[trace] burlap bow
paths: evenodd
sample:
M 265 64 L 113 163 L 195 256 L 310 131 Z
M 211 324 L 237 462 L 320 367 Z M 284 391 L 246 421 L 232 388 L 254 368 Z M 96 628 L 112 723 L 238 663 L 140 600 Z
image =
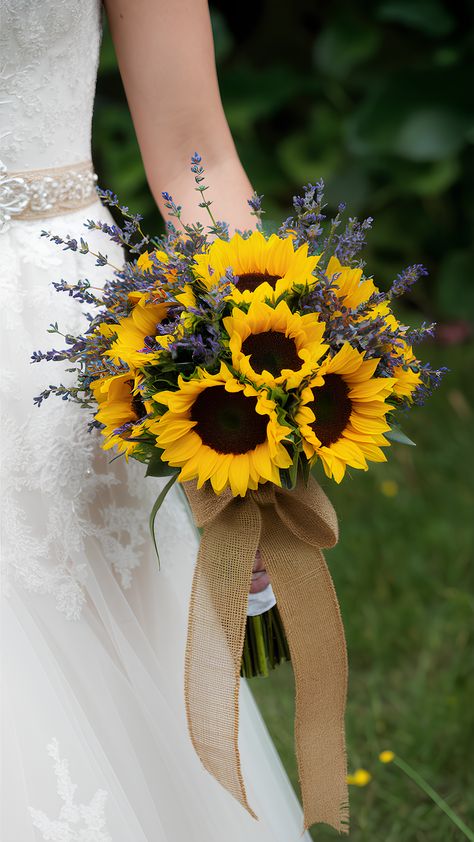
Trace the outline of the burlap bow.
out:
M 342 832 L 347 832 L 348 816 L 344 722 L 347 676 L 347 661 L 344 633 L 334 586 L 320 548 L 331 547 L 337 542 L 338 531 L 335 511 L 319 485 L 312 478 L 307 486 L 301 483 L 292 492 L 267 484 L 241 498 L 234 498 L 228 491 L 217 497 L 207 486 L 200 490 L 188 482 L 185 488 L 196 524 L 204 529 L 193 581 L 190 607 L 185 669 L 185 698 L 190 735 L 196 751 L 208 771 L 257 819 L 248 803 L 241 768 L 238 743 L 240 666 L 244 639 L 248 596 L 255 553 L 259 547 L 270 576 L 288 639 L 296 685 L 295 740 L 306 828 L 316 822 L 325 822 Z

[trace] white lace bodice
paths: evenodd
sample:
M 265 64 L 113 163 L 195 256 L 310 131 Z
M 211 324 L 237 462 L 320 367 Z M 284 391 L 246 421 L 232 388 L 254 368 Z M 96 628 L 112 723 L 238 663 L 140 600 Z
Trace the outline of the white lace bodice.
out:
M 92 112 L 96 81 L 101 33 L 101 0 L 0 0 L 0 159 L 11 172 L 62 166 L 87 161 L 90 157 Z

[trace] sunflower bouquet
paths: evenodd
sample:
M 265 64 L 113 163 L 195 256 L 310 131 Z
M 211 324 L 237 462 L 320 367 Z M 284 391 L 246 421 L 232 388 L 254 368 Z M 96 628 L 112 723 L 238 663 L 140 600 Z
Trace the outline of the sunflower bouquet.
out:
M 110 192 L 101 192 L 103 202 L 122 210 L 124 227 L 89 220 L 88 229 L 100 229 L 126 248 L 131 258 L 97 291 L 86 281 L 56 284 L 57 289 L 92 307 L 83 336 L 68 336 L 66 350 L 34 353 L 33 360 L 66 360 L 74 371 L 74 385 L 51 386 L 34 399 L 38 405 L 51 394 L 79 402 L 93 416 L 89 425 L 101 431 L 104 449 L 146 463 L 148 476 L 171 476 L 152 513 L 151 523 L 166 492 L 176 480 L 185 485 L 197 525 L 214 530 L 203 551 L 208 567 L 201 575 L 206 582 L 220 582 L 207 607 L 206 623 L 217 615 L 216 639 L 225 628 L 225 652 L 209 652 L 211 667 L 203 665 L 207 639 L 199 639 L 195 614 L 192 641 L 200 640 L 200 678 L 193 676 L 194 651 L 188 638 L 188 721 L 200 718 L 193 709 L 198 687 L 212 677 L 206 673 L 232 650 L 234 667 L 249 675 L 263 672 L 291 654 L 296 673 L 307 671 L 296 644 L 288 646 L 286 634 L 301 612 L 297 599 L 306 600 L 307 586 L 290 600 L 285 597 L 292 569 L 310 544 L 318 550 L 335 542 L 338 532 L 332 508 L 310 475 L 321 469 L 339 484 L 350 469 L 367 470 L 370 462 L 383 462 L 392 439 L 408 442 L 395 420 L 403 411 L 423 403 L 443 375 L 418 359 L 413 348 L 434 331 L 431 324 L 415 330 L 401 323 L 391 307 L 426 271 L 418 264 L 403 271 L 387 290 L 381 292 L 359 258 L 371 220 L 343 222 L 343 205 L 332 219 L 325 219 L 322 182 L 308 186 L 294 200 L 292 213 L 272 235 L 263 232 L 261 197 L 255 194 L 248 202 L 257 222 L 254 230 L 230 234 L 227 224 L 214 218 L 199 154 L 190 162 L 200 201 L 209 214 L 209 226 L 183 223 L 181 209 L 169 194 L 163 194 L 169 214 L 166 234 L 156 240 L 142 233 L 140 217 L 132 215 Z M 266 617 L 244 619 L 252 560 L 259 545 L 267 563 L 283 618 L 275 607 Z M 58 244 L 87 254 L 88 243 L 44 233 Z M 218 777 L 211 749 L 207 757 L 190 723 L 194 745 L 207 767 Z M 248 808 L 237 760 L 235 784 L 224 783 Z M 198 581 L 193 595 L 194 605 L 207 599 Z M 343 649 L 336 604 L 333 626 Z M 98 265 L 108 266 L 106 255 L 94 254 Z M 320 562 L 314 574 L 320 583 L 325 569 Z M 275 561 L 285 545 L 287 560 Z M 277 572 L 288 563 L 287 580 Z M 238 623 L 233 617 L 238 592 Z

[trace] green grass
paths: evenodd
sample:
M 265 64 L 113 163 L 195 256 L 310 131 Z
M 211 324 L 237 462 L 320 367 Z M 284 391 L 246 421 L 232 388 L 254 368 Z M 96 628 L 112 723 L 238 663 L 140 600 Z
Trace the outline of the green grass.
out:
M 374 780 L 364 788 L 351 787 L 351 842 L 453 842 L 465 838 L 396 767 L 378 762 L 378 752 L 390 747 L 420 772 L 470 827 L 474 827 L 474 779 L 473 568 L 473 531 L 474 347 L 464 346 L 448 349 L 428 348 L 423 355 L 451 368 L 443 385 L 424 409 L 416 409 L 403 420 L 406 433 L 418 443 L 416 449 L 394 444 L 387 464 L 374 466 L 365 474 L 356 472 L 339 486 L 323 483 L 340 516 L 340 544 L 326 555 L 338 593 L 347 636 L 350 670 L 347 727 L 349 769 L 367 768 Z M 254 679 L 251 686 L 294 785 L 298 787 L 293 745 L 293 680 L 290 666 L 284 665 L 268 679 Z M 338 836 L 330 829 L 320 825 L 313 829 L 313 838 L 322 842 Z M 397 492 L 392 498 L 383 493 L 383 481 L 391 480 Z

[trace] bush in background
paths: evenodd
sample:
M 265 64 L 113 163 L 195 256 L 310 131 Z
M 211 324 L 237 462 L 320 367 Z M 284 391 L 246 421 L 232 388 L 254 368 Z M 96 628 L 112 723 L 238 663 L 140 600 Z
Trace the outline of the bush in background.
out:
M 467 234 L 472 226 L 473 166 L 469 155 L 474 137 L 470 78 L 472 31 L 468 3 L 437 0 L 371 0 L 363 4 L 338 0 L 330 5 L 309 0 L 264 0 L 234 4 L 216 0 L 211 4 L 219 75 L 225 109 L 241 157 L 255 187 L 266 196 L 267 222 L 279 218 L 301 184 L 323 176 L 327 184 L 327 198 L 332 208 L 345 199 L 352 214 L 376 216 L 376 224 L 369 238 L 368 264 L 383 287 L 406 263 L 425 262 L 431 277 L 415 291 L 412 305 L 424 318 L 449 321 L 463 318 L 468 310 L 474 311 L 474 287 L 470 276 L 474 258 Z M 95 123 L 95 159 L 102 183 L 116 190 L 125 202 L 145 213 L 147 227 L 154 231 L 162 225 L 147 186 L 110 39 L 106 32 L 101 64 Z

